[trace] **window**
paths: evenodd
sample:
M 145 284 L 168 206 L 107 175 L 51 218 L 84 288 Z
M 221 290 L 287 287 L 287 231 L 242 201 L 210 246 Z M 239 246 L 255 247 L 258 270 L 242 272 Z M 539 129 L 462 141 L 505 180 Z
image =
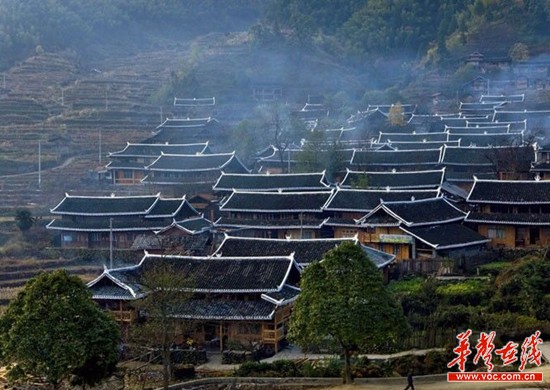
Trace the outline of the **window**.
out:
M 133 177 L 133 172 L 129 170 L 124 170 L 124 178 L 127 179 L 132 179 Z
M 505 229 L 502 227 L 489 227 L 488 230 L 488 238 L 492 238 L 503 239 L 505 238 Z
M 72 242 L 74 238 L 72 234 L 68 234 L 66 233 L 62 235 L 62 238 L 64 242 Z

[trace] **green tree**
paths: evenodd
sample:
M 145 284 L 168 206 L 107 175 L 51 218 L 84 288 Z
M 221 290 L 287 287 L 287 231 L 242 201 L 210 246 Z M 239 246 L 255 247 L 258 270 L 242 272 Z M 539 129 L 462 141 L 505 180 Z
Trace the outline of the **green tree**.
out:
M 21 209 L 16 211 L 15 219 L 16 225 L 21 232 L 25 232 L 31 229 L 35 222 L 35 220 L 30 210 L 25 209 Z
M 119 328 L 115 321 L 94 303 L 86 286 L 77 276 L 71 276 L 66 271 L 60 270 L 49 273 L 43 273 L 27 282 L 24 288 L 10 304 L 5 313 L 0 319 L 0 361 L 9 368 L 9 375 L 12 380 L 30 380 L 41 378 L 58 388 L 60 383 L 72 375 L 78 376 L 82 383 L 94 383 L 104 378 L 113 371 L 118 360 Z
M 301 346 L 306 347 L 330 340 L 341 348 L 344 359 L 344 368 L 343 377 L 344 383 L 352 382 L 350 359 L 352 352 L 357 349 L 371 350 L 394 343 L 404 334 L 408 327 L 401 309 L 383 283 L 382 276 L 359 246 L 352 243 L 344 243 L 325 254 L 323 259 L 307 267 L 302 275 L 301 292 L 296 302 L 291 319 L 289 334 L 289 338 Z

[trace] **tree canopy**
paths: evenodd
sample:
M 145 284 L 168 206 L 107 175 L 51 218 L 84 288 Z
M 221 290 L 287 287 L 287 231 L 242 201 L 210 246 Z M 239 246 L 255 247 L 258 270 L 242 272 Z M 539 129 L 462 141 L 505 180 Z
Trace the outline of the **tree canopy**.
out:
M 113 371 L 118 360 L 119 329 L 115 321 L 94 303 L 86 286 L 77 276 L 71 276 L 66 271 L 60 270 L 49 273 L 43 273 L 27 282 L 24 288 L 10 304 L 5 313 L 0 319 L 0 361 L 9 368 L 10 378 L 23 380 L 41 378 L 56 386 L 73 374 L 85 383 L 93 383 L 104 378 Z
M 305 269 L 301 283 L 301 292 L 296 302 L 290 322 L 289 338 L 301 346 L 306 347 L 325 342 L 332 341 L 341 348 L 345 361 L 344 383 L 351 382 L 350 355 L 356 349 L 371 351 L 393 344 L 406 333 L 408 327 L 401 309 L 384 285 L 380 271 L 370 261 L 360 247 L 352 243 L 344 243 L 327 253 L 321 261 L 312 264 Z

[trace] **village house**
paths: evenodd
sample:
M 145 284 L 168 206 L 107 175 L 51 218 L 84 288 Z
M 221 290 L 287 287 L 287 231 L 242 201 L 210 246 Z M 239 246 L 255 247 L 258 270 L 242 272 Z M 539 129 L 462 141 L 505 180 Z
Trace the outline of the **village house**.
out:
M 398 202 L 382 202 L 373 210 L 358 221 L 359 239 L 364 244 L 395 255 L 397 260 L 442 257 L 456 257 L 475 252 L 479 252 L 489 240 L 462 224 L 467 214 L 441 197 L 428 199 L 414 200 Z
M 215 183 L 222 172 L 235 173 L 249 173 L 249 171 L 236 156 L 234 152 L 232 153 L 208 154 L 182 155 L 176 155 L 162 154 L 152 163 L 145 167 L 148 174 L 143 178 L 142 183 L 154 186 L 160 186 L 164 191 L 169 191 L 169 187 L 179 186 L 187 189 L 203 187 L 210 187 Z
M 333 195 L 334 191 L 288 192 L 233 191 L 231 195 L 220 204 L 221 218 L 214 223 L 218 229 L 228 232 L 232 235 L 269 238 L 316 238 L 324 236 L 323 226 L 327 218 L 325 211 L 325 206 Z
M 337 188 L 336 192 L 324 209 L 330 216 L 324 225 L 332 229 L 332 236 L 336 238 L 348 238 L 357 236 L 359 232 L 358 222 L 362 217 L 370 212 L 379 205 L 381 201 L 401 201 L 415 199 L 420 199 L 435 198 L 440 196 L 440 190 L 435 188 L 431 189 L 424 189 L 406 190 L 402 189 L 392 190 L 390 188 L 384 189 L 355 189 Z
M 372 171 L 353 171 L 346 168 L 346 174 L 339 186 L 343 188 L 374 189 L 388 189 L 392 190 L 401 189 L 434 189 L 440 187 L 444 181 L 445 169 L 418 171 L 392 171 L 388 172 Z
M 187 290 L 192 294 L 189 299 L 181 302 L 171 316 L 176 321 L 187 321 L 193 324 L 193 328 L 184 334 L 177 335 L 175 343 L 181 345 L 191 337 L 195 345 L 203 346 L 217 344 L 221 350 L 227 348 L 229 343 L 239 343 L 245 346 L 258 343 L 277 352 L 285 339 L 292 306 L 300 291 L 297 286 L 300 278 L 300 270 L 292 256 L 234 257 L 199 257 L 154 254 L 146 253 L 138 265 L 121 268 L 107 269 L 98 277 L 87 284 L 93 299 L 102 307 L 112 313 L 121 326 L 123 335 L 127 337 L 129 329 L 136 320 L 147 320 L 147 314 L 137 311 L 135 303 L 147 295 L 150 288 L 144 285 L 144 279 L 149 271 L 161 265 L 167 265 L 174 275 L 190 281 Z
M 440 166 L 441 155 L 443 148 L 428 150 L 355 150 L 351 161 L 351 165 L 354 170 L 377 171 L 406 170 L 404 171 L 417 170 L 427 170 L 436 169 Z
M 108 157 L 111 161 L 107 164 L 106 169 L 111 172 L 113 184 L 118 185 L 130 185 L 141 184 L 141 180 L 147 175 L 147 171 L 146 167 L 152 163 L 163 154 L 183 154 L 187 155 L 192 154 L 206 154 L 211 153 L 207 142 L 202 143 L 186 144 L 137 144 L 127 143 L 126 147 L 120 151 L 109 153 Z
M 66 194 L 64 199 L 50 211 L 55 218 L 45 227 L 58 233 L 60 240 L 60 246 L 64 248 L 107 248 L 111 247 L 126 249 L 131 247 L 137 237 L 144 234 L 153 236 L 155 232 L 170 226 L 175 221 L 182 223 L 188 219 L 195 219 L 201 215 L 186 201 L 185 196 L 178 198 L 164 198 L 159 195 L 129 196 L 78 196 Z
M 208 116 L 203 118 L 168 118 L 154 130 L 152 135 L 142 143 L 178 144 L 195 143 L 207 142 L 211 140 L 221 142 L 226 136 L 223 126 L 214 118 Z
M 344 242 L 351 242 L 360 246 L 369 259 L 378 269 L 382 270 L 385 280 L 389 282 L 388 267 L 395 261 L 395 256 L 364 245 L 360 244 L 357 237 L 347 238 L 325 238 L 303 239 L 281 239 L 238 237 L 230 236 L 226 235 L 223 241 L 212 256 L 232 257 L 247 256 L 282 256 L 292 254 L 297 264 L 303 268 L 323 258 L 328 251 L 334 249 Z
M 233 190 L 242 191 L 296 191 L 301 192 L 306 191 L 325 191 L 330 189 L 330 185 L 324 171 L 315 173 L 277 174 L 252 174 L 222 173 L 213 187 L 213 192 L 223 195 L 229 195 Z
M 490 239 L 492 247 L 503 247 L 507 248 L 547 246 L 550 242 L 550 181 L 522 180 L 484 180 L 476 178 L 467 199 L 470 210 L 465 221 L 482 235 Z

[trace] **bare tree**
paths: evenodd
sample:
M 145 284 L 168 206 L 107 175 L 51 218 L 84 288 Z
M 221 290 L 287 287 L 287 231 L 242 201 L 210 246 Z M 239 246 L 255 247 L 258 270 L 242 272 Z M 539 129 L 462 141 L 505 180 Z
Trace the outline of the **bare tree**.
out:
M 167 390 L 171 379 L 171 350 L 177 339 L 182 337 L 192 330 L 193 322 L 178 316 L 178 310 L 191 298 L 193 282 L 182 275 L 182 267 L 162 256 L 153 259 L 142 265 L 142 273 L 140 283 L 147 291 L 146 296 L 135 304 L 144 317 L 144 322 L 135 326 L 132 337 L 139 345 L 151 348 L 158 348 L 163 366 L 163 388 Z

